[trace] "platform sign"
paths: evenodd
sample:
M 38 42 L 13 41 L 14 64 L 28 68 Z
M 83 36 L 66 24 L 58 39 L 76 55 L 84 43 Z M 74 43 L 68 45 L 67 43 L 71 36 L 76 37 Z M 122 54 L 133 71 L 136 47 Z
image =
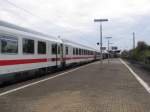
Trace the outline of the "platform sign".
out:
M 101 50 L 106 50 L 106 47 L 101 47 Z
M 113 50 L 117 50 L 119 48 L 115 46 L 114 46 L 110 48 Z

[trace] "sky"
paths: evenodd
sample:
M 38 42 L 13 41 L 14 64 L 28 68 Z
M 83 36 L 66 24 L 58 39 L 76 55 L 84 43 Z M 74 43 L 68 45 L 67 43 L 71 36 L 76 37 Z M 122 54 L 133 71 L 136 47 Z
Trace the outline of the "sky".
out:
M 62 38 L 68 39 L 94 48 L 99 48 L 96 44 L 99 40 L 99 23 L 94 23 L 94 19 L 101 18 L 106 18 L 110 21 L 103 23 L 103 45 L 107 47 L 107 41 L 105 37 L 111 37 L 113 38 L 109 41 L 113 44 L 110 46 L 118 46 L 118 48 L 122 50 L 127 49 L 131 49 L 133 46 L 132 37 L 132 33 L 135 32 L 136 42 L 141 41 L 145 41 L 150 44 L 150 0 L 0 0 L 0 20 L 1 20 L 31 29 L 47 34 L 57 37 L 59 36 Z

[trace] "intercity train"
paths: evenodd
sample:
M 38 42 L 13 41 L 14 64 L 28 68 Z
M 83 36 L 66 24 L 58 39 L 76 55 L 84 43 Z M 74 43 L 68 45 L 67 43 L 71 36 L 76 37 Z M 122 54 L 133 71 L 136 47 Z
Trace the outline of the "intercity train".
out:
M 85 63 L 96 60 L 98 58 L 98 54 L 97 50 L 65 39 L 62 39 L 58 38 L 31 30 L 18 26 L 2 21 L 0 21 L 0 84 L 14 80 L 14 79 L 18 79 L 30 76 L 30 77 L 48 72 L 49 72 L 53 69 L 63 68 L 64 67 L 69 66 L 74 64 Z

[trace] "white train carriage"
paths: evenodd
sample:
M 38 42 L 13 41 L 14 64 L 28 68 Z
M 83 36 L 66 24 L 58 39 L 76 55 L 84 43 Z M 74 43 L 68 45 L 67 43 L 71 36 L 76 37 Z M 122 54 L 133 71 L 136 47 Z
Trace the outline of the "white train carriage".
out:
M 79 63 L 87 62 L 92 61 L 96 59 L 96 50 L 91 48 L 77 43 L 64 39 L 62 39 L 64 46 L 64 54 L 65 52 L 64 56 L 65 62 L 66 64 Z
M 63 40 L 47 35 L 34 31 L 30 30 L 14 25 L 1 21 L 0 22 L 0 83 L 4 81 L 9 81 L 16 78 L 21 77 L 25 77 L 29 74 L 35 74 L 35 72 L 42 72 L 40 71 L 46 72 L 51 70 L 51 68 L 56 68 L 68 65 L 75 63 L 88 62 L 96 59 L 96 50 L 64 39 Z
M 33 31 L 20 27 L 1 21 L 0 22 L 0 81 L 1 81 L 10 77 L 11 76 L 13 76 L 12 73 L 21 72 L 21 71 L 36 70 L 40 68 L 44 68 L 56 66 L 60 66 L 61 64 L 60 46 L 62 43 L 63 42 L 59 39 L 51 36 L 49 36 Z

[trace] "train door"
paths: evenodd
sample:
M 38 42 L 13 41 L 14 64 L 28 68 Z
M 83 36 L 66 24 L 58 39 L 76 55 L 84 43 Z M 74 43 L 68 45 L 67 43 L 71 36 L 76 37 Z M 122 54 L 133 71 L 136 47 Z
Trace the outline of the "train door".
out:
M 58 47 L 57 43 L 55 44 L 56 54 L 55 55 L 56 67 L 58 67 Z
M 57 64 L 59 68 L 61 65 L 62 56 L 61 49 L 61 44 L 57 44 Z
M 55 43 L 57 44 L 53 44 L 53 48 L 52 48 L 54 52 L 53 55 L 54 53 L 54 60 L 52 60 L 56 62 L 56 67 L 60 67 L 61 64 L 62 66 L 63 60 L 63 45 L 61 44 Z
M 53 44 L 52 45 L 52 56 L 53 54 L 52 58 L 53 56 L 52 61 L 55 62 L 55 66 L 58 66 L 57 59 L 58 58 L 57 51 L 57 43 Z
M 97 56 L 96 58 L 96 51 L 93 51 L 94 56 L 94 60 L 96 60 Z
M 60 58 L 61 62 L 61 66 L 64 67 L 65 65 L 65 60 L 64 56 L 65 58 L 64 54 L 65 56 L 64 51 L 64 45 L 62 44 L 60 45 L 60 49 L 61 53 L 60 51 L 60 56 L 61 60 Z

